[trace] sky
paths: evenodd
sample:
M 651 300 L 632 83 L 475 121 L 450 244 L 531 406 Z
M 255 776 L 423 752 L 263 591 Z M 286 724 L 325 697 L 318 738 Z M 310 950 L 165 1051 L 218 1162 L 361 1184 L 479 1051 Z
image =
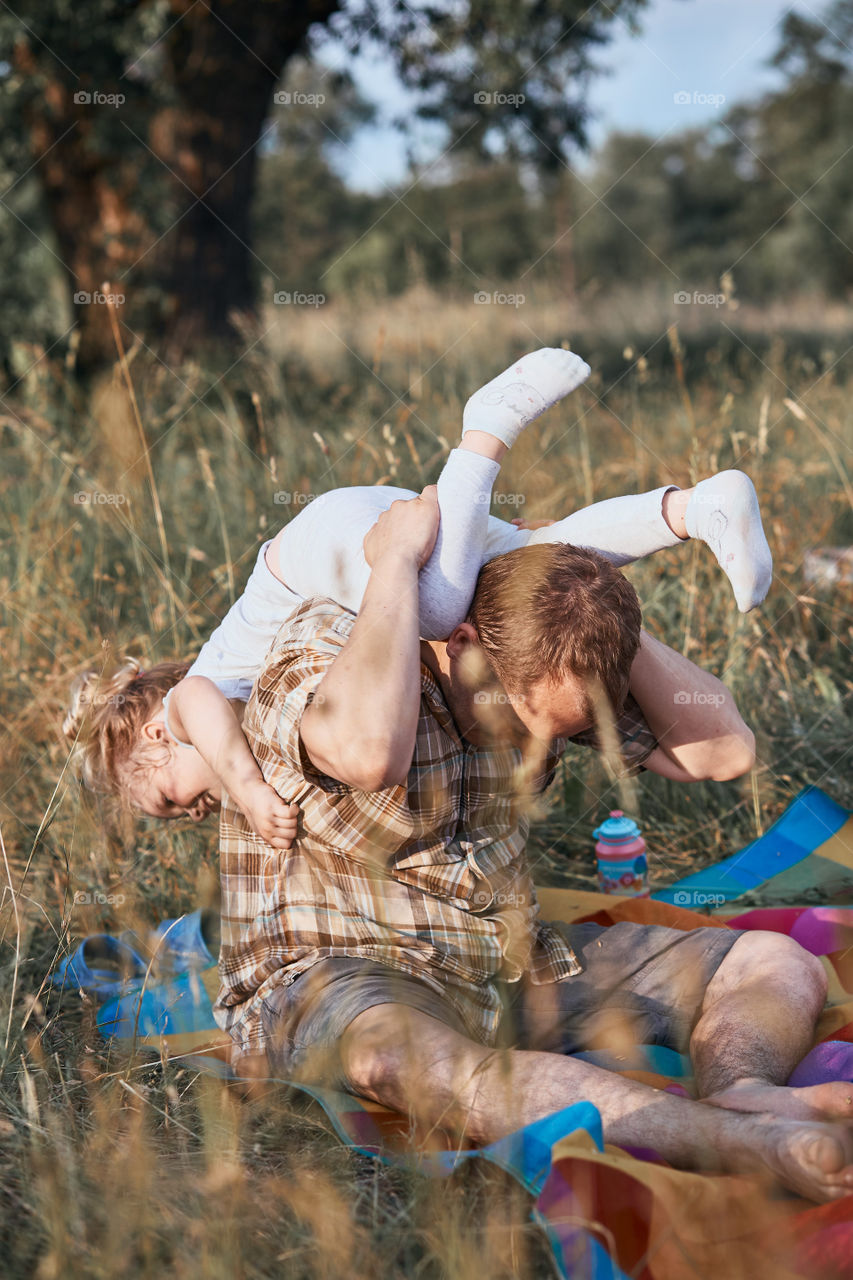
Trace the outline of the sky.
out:
M 632 36 L 622 20 L 617 20 L 615 38 L 597 56 L 598 63 L 613 73 L 593 78 L 589 103 L 597 115 L 589 132 L 593 146 L 599 145 L 611 129 L 636 130 L 654 135 L 704 123 L 720 116 L 733 102 L 756 96 L 780 82 L 777 73 L 763 65 L 776 48 L 779 21 L 790 7 L 814 19 L 825 7 L 824 0 L 653 0 L 642 19 L 640 36 Z M 348 148 L 335 157 L 335 166 L 352 188 L 376 192 L 403 181 L 408 171 L 405 140 L 388 125 L 361 129 Z M 364 56 L 347 62 L 364 96 L 376 103 L 386 118 L 403 112 L 409 99 L 396 83 L 389 62 Z M 441 153 L 443 135 L 439 126 L 418 126 L 414 150 L 419 161 L 430 161 Z

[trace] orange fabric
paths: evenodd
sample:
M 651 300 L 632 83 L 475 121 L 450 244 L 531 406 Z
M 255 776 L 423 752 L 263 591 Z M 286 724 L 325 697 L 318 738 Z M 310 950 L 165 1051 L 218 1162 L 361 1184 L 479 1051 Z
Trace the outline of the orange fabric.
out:
M 579 920 L 593 922 L 606 926 L 622 921 L 627 921 L 651 925 L 658 925 L 687 931 L 702 927 L 729 928 L 728 924 L 721 919 L 655 900 L 637 898 L 633 899 L 620 899 L 589 914 L 581 916 Z
M 579 1144 L 575 1135 L 555 1144 L 551 1178 L 556 1186 L 565 1185 L 564 1209 L 574 1200 L 573 1212 L 597 1226 L 596 1235 L 625 1272 L 652 1280 L 695 1280 L 715 1275 L 730 1280 L 791 1280 L 798 1275 L 797 1244 L 789 1227 L 792 1210 L 803 1211 L 808 1201 L 771 1199 L 758 1179 L 686 1172 L 635 1158 L 609 1144 L 600 1154 L 585 1137 Z M 548 1207 L 549 1220 L 553 1218 L 546 1185 L 542 1198 Z

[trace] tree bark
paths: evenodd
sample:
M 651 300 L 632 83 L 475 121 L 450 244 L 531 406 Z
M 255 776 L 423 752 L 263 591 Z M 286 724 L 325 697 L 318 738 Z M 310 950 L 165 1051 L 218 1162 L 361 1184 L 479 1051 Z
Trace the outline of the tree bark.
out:
M 99 150 L 93 139 L 94 120 L 86 105 L 75 101 L 73 90 L 59 78 L 44 78 L 45 88 L 38 105 L 26 110 L 26 123 L 55 238 L 57 254 L 65 274 L 79 338 L 77 353 L 77 367 L 84 375 L 117 356 L 106 302 L 101 299 L 104 283 L 126 301 L 129 289 L 121 281 L 144 252 L 151 233 L 135 202 L 138 179 L 133 155 Z M 38 70 L 30 47 L 22 41 L 15 49 L 15 70 L 35 77 Z
M 339 6 L 340 0 L 312 0 L 296 5 L 275 0 L 211 0 L 199 6 L 191 0 L 172 0 L 172 18 L 180 16 L 165 38 L 168 74 L 180 106 L 161 113 L 152 125 L 152 148 L 171 172 L 181 213 L 164 245 L 165 289 L 168 301 L 167 340 L 169 358 L 179 357 L 202 340 L 235 338 L 234 318 L 255 312 L 254 276 L 260 264 L 251 247 L 251 209 L 256 186 L 258 148 L 263 124 L 269 112 L 273 90 L 285 65 L 303 46 L 310 25 L 325 22 Z

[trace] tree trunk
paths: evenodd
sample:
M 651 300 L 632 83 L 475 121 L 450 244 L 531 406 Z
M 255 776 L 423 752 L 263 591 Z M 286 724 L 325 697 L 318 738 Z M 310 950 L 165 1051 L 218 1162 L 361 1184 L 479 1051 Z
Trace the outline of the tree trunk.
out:
M 105 282 L 118 299 L 119 315 L 124 315 L 132 302 L 132 287 L 125 279 L 150 243 L 151 234 L 136 204 L 138 173 L 133 154 L 108 153 L 99 149 L 92 136 L 95 122 L 87 105 L 76 101 L 72 89 L 58 78 L 46 78 L 41 72 L 45 87 L 38 108 L 31 108 L 26 115 L 31 148 L 37 165 L 56 242 L 56 251 L 66 276 L 74 317 L 78 329 L 77 368 L 84 375 L 115 359 L 116 351 L 107 303 L 102 292 Z M 22 41 L 15 49 L 15 69 L 26 75 L 38 74 L 31 49 Z
M 313 0 L 297 5 L 274 0 L 212 0 L 201 6 L 190 0 L 172 0 L 172 15 L 183 15 L 166 36 L 167 71 L 180 105 L 160 114 L 152 126 L 152 147 L 172 173 L 179 206 L 184 210 L 164 243 L 165 291 L 168 299 L 167 346 L 169 358 L 178 358 L 202 339 L 235 338 L 234 318 L 255 312 L 254 273 L 264 268 L 251 249 L 251 209 L 256 186 L 258 146 L 275 85 L 285 64 L 303 45 L 309 26 L 326 21 L 339 6 L 340 0 Z
M 175 360 L 205 339 L 236 339 L 233 317 L 254 311 L 256 259 L 251 248 L 251 207 L 256 183 L 258 143 L 275 84 L 290 57 L 303 49 L 310 26 L 327 21 L 343 0 L 204 0 L 171 0 L 162 47 L 165 77 L 176 105 L 157 106 L 143 79 L 133 82 L 133 107 L 117 121 L 128 126 L 108 150 L 91 105 L 76 101 L 78 84 L 66 84 L 38 45 L 22 38 L 15 51 L 16 71 L 46 81 L 46 91 L 28 108 L 27 123 L 52 222 L 79 329 L 78 371 L 86 375 L 115 360 L 116 352 L 107 305 L 97 299 L 105 281 L 125 302 L 118 315 L 127 323 L 126 346 L 137 332 L 160 354 Z M 160 181 L 173 193 L 172 225 L 160 240 L 143 215 L 143 183 Z M 115 83 L 94 86 L 102 92 L 130 90 L 116 72 Z M 166 315 L 152 304 L 152 284 L 158 285 Z

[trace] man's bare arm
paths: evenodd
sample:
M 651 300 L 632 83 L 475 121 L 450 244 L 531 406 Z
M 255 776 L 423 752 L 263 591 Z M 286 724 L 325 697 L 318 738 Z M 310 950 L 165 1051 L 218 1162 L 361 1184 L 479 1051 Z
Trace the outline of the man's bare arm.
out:
M 439 517 L 435 486 L 431 486 L 417 499 L 395 502 L 383 515 L 365 539 L 365 553 L 372 572 L 351 636 L 318 687 L 313 700 L 303 714 L 300 733 L 304 749 L 316 770 L 360 790 L 373 791 L 401 784 L 407 776 L 414 751 L 421 697 L 418 573 L 434 547 Z
M 674 781 L 729 780 L 747 773 L 753 766 L 755 758 L 754 736 L 739 714 L 731 693 L 721 681 L 643 631 L 640 649 L 632 667 L 630 688 L 660 746 L 644 762 L 648 769 Z

